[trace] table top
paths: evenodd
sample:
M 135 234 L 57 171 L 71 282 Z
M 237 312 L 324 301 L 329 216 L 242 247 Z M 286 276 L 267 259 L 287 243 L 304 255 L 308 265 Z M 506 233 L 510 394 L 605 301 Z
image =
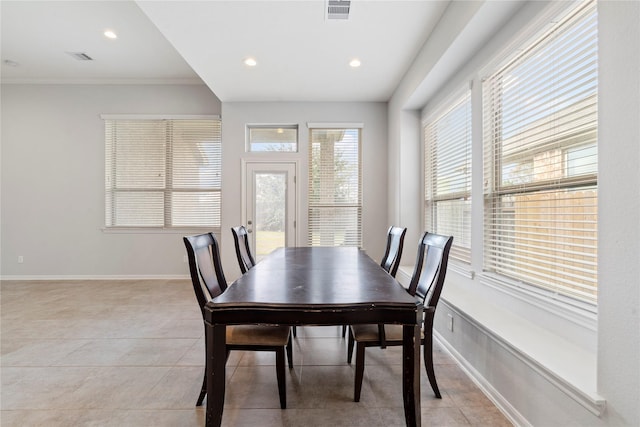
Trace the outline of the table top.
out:
M 333 324 L 356 323 L 392 323 L 415 324 L 417 309 L 420 305 L 402 286 L 363 251 L 352 247 L 294 247 L 277 249 L 242 276 L 205 307 L 205 319 L 208 323 L 225 324 L 256 322 L 275 322 L 283 324 Z

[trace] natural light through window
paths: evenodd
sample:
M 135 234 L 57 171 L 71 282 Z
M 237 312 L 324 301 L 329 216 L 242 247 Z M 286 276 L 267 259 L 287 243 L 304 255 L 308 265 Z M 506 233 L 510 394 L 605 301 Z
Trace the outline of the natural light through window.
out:
M 463 95 L 455 97 L 452 101 L 446 102 L 444 107 L 427 120 L 424 130 L 425 149 L 425 229 L 436 233 L 454 236 L 450 257 L 469 263 L 471 259 L 471 162 L 472 158 L 471 145 L 472 141 L 471 128 L 471 102 L 470 91 L 466 90 Z
M 221 124 L 219 119 L 105 119 L 105 142 L 105 223 L 107 228 L 160 228 L 197 227 L 220 228 L 221 202 Z
M 247 148 L 249 152 L 298 152 L 298 125 L 247 125 Z
M 595 1 L 583 4 L 559 21 L 546 33 L 523 48 L 521 53 L 486 79 L 483 86 L 485 155 L 484 162 L 485 223 L 484 268 L 512 280 L 546 290 L 557 296 L 594 304 L 597 300 L 597 21 Z
M 310 144 L 309 209 L 309 244 L 313 246 L 362 246 L 362 209 L 360 129 L 350 129 L 310 129 Z

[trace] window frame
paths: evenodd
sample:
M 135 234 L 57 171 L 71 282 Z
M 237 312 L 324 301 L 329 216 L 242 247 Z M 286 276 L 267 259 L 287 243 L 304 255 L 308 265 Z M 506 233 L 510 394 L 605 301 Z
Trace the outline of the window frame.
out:
M 299 137 L 300 135 L 298 124 L 246 124 L 246 135 L 245 152 L 254 154 L 258 153 L 266 155 L 270 155 L 295 154 L 299 153 L 300 145 Z M 256 150 L 252 149 L 253 141 L 251 134 L 252 134 L 251 130 L 274 130 L 272 129 L 281 130 L 295 130 L 295 150 Z M 291 142 L 287 142 L 287 144 L 291 144 Z
M 99 117 L 104 120 L 105 132 L 105 222 L 102 231 L 112 233 L 183 233 L 189 230 L 197 231 L 206 230 L 219 233 L 221 229 L 220 225 L 222 196 L 222 159 L 221 120 L 219 115 L 134 115 L 104 114 Z M 109 199 L 113 194 L 133 191 L 130 189 L 116 188 L 116 164 L 109 165 L 110 157 L 112 162 L 117 162 L 113 155 L 115 138 L 109 141 L 109 126 L 113 126 L 117 121 L 144 122 L 162 122 L 165 128 L 165 154 L 163 167 L 164 175 L 164 186 L 160 188 L 146 189 L 141 187 L 138 191 L 147 192 L 163 192 L 163 225 L 155 225 L 134 224 L 128 225 L 113 225 L 114 211 L 117 207 Z M 173 170 L 179 159 L 173 159 L 173 144 L 180 138 L 173 134 L 173 127 L 176 122 L 187 122 L 190 121 L 213 121 L 213 126 L 210 144 L 218 154 L 215 162 L 220 166 L 214 169 L 208 176 L 217 176 L 218 186 L 198 186 L 194 187 L 174 186 L 173 181 Z M 173 196 L 177 194 L 186 194 L 195 192 L 212 194 L 217 201 L 213 209 L 214 223 L 208 224 L 195 224 L 173 225 L 173 211 L 177 205 Z M 108 209 L 112 211 L 110 216 Z
M 309 172 L 308 195 L 308 244 L 311 246 L 343 246 L 346 238 L 350 243 L 345 246 L 356 246 L 361 248 L 363 243 L 362 222 L 363 200 L 362 166 L 363 128 L 362 124 L 352 123 L 308 123 L 309 133 Z M 314 132 L 340 132 L 357 131 L 357 193 L 356 200 L 348 203 L 326 203 L 326 200 L 321 201 L 314 201 L 314 191 L 313 187 L 314 183 L 314 169 L 313 165 L 314 161 Z M 329 210 L 332 209 L 355 209 L 356 213 L 356 228 L 355 233 L 351 229 L 351 235 L 343 238 L 342 244 L 336 241 L 337 234 L 332 232 L 331 238 L 327 237 L 314 237 L 314 233 L 322 233 L 322 228 L 319 230 L 314 227 L 314 215 L 313 210 Z M 329 224 L 335 226 L 340 225 L 340 221 Z M 338 142 L 343 139 L 333 141 Z
M 535 48 L 550 34 L 568 21 L 582 13 L 593 13 L 590 19 L 597 19 L 597 10 L 594 2 L 587 2 L 564 10 L 549 19 L 551 24 L 546 25 L 543 33 L 539 32 L 532 37 L 520 40 L 519 46 L 512 45 L 512 56 L 502 63 L 491 66 L 490 76 L 483 78 L 483 100 L 482 107 L 483 122 L 484 214 L 483 273 L 481 279 L 482 283 L 504 285 L 512 289 L 519 289 L 524 292 L 527 298 L 542 298 L 564 307 L 561 311 L 566 311 L 569 306 L 595 314 L 597 305 L 597 207 L 595 215 L 596 219 L 590 221 L 594 224 L 595 242 L 593 246 L 595 260 L 593 288 L 594 296 L 581 295 L 578 291 L 572 293 L 569 286 L 556 283 L 549 287 L 527 281 L 516 275 L 506 274 L 502 271 L 497 271 L 490 261 L 487 252 L 494 239 L 490 236 L 494 212 L 498 212 L 497 205 L 502 197 L 526 194 L 544 194 L 543 191 L 565 191 L 570 192 L 579 189 L 591 190 L 595 192 L 595 200 L 597 204 L 597 65 L 595 72 L 594 118 L 592 127 L 563 135 L 557 132 L 552 138 L 561 171 L 549 168 L 550 173 L 563 173 L 564 177 L 551 176 L 546 179 L 535 179 L 536 172 L 531 173 L 531 182 L 521 182 L 503 183 L 504 164 L 505 158 L 500 151 L 499 144 L 495 143 L 496 134 L 500 134 L 504 119 L 495 115 L 503 106 L 495 104 L 502 99 L 496 95 L 491 99 L 487 88 L 491 80 L 518 59 L 528 54 L 532 57 L 536 54 Z M 595 148 L 596 152 L 596 160 L 592 165 L 595 171 L 572 176 L 568 175 L 568 154 L 572 149 L 579 150 Z M 566 114 L 583 100 L 578 98 L 576 102 L 565 107 L 559 111 Z M 546 148 L 539 153 L 547 153 L 551 148 Z M 531 160 L 533 169 L 535 160 L 532 153 Z M 597 64 L 597 44 L 595 50 L 595 60 Z M 597 23 L 594 35 L 597 41 Z M 591 256 L 586 250 L 584 256 Z M 566 237 L 567 241 L 573 237 Z
M 472 99 L 471 88 L 466 87 L 456 91 L 439 105 L 423 122 L 423 134 L 424 210 L 423 221 L 424 229 L 435 233 L 453 235 L 454 239 L 450 257 L 467 265 L 471 264 L 472 243 L 471 238 L 472 224 L 472 178 L 473 170 Z M 464 186 L 463 190 L 447 192 L 438 190 L 438 181 L 447 179 L 446 172 L 452 172 L 446 167 L 442 168 L 438 167 L 437 151 L 442 140 L 437 134 L 444 124 L 448 136 L 455 140 L 456 156 L 464 155 L 465 171 L 463 180 L 456 180 L 456 184 Z M 437 204 L 441 202 L 455 202 L 461 200 L 466 202 L 469 216 L 465 226 L 464 214 L 461 227 L 454 232 L 444 226 L 438 226 Z M 461 107 L 464 115 L 462 121 L 454 123 L 455 127 L 448 126 L 446 121 L 451 119 L 452 115 L 459 111 Z M 460 234 L 464 234 L 466 238 L 461 238 Z M 469 241 L 465 246 L 464 241 Z

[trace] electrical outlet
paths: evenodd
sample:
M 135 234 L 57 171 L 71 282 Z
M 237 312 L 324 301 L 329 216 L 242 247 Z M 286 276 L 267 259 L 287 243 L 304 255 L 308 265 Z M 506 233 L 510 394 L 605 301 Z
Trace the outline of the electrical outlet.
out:
M 24 257 L 21 255 L 17 257 L 17 262 L 21 264 L 22 263 L 24 262 Z
M 453 327 L 454 320 L 453 316 L 451 314 L 447 314 L 448 318 L 448 328 L 452 333 L 453 331 L 454 325 Z

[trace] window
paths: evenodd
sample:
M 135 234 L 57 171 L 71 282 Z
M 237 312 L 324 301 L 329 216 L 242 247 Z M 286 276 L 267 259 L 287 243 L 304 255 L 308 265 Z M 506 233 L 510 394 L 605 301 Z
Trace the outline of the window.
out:
M 428 120 L 424 130 L 425 146 L 425 228 L 431 232 L 454 236 L 453 245 L 450 253 L 451 257 L 465 262 L 470 263 L 471 251 L 470 233 L 471 225 L 471 104 L 470 91 L 466 90 L 464 95 L 456 98 Z
M 248 152 L 298 152 L 298 125 L 247 125 Z
M 360 128 L 336 129 L 312 129 L 310 131 L 310 145 L 309 208 L 308 216 L 309 224 L 309 245 L 314 246 L 362 246 L 362 228 L 361 223 L 362 209 Z
M 597 300 L 597 22 L 595 2 L 584 3 L 553 25 L 549 31 L 527 46 L 513 59 L 486 79 L 483 86 L 484 105 L 485 183 L 485 232 L 484 265 L 485 270 L 543 289 L 568 301 L 575 300 L 595 304 Z
M 104 117 L 106 141 L 105 166 L 106 177 L 105 182 L 106 206 L 105 219 L 107 228 L 128 227 L 147 228 L 201 227 L 220 228 L 221 184 L 221 123 L 219 119 L 145 119 Z

